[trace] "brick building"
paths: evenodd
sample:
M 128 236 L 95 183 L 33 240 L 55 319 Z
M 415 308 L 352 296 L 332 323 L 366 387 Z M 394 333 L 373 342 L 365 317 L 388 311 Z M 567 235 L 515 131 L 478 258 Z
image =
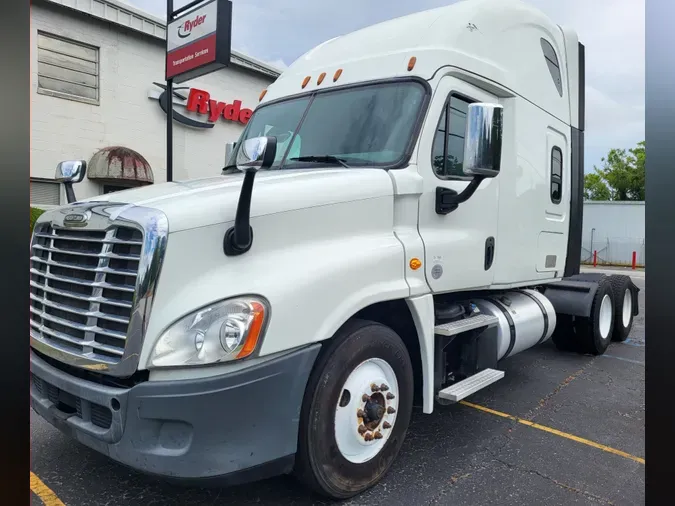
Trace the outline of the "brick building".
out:
M 31 12 L 31 203 L 43 207 L 65 204 L 65 191 L 53 178 L 57 162 L 69 159 L 82 159 L 88 162 L 87 178 L 75 188 L 77 197 L 84 198 L 137 185 L 166 181 L 166 115 L 162 106 L 165 64 L 165 24 L 163 20 L 142 11 L 120 0 L 32 0 Z M 174 180 L 218 174 L 225 163 L 225 144 L 237 139 L 256 104 L 261 91 L 276 79 L 280 71 L 248 56 L 233 51 L 230 67 L 177 86 L 173 109 L 181 115 L 174 123 Z M 208 99 L 215 100 L 212 114 L 196 105 Z

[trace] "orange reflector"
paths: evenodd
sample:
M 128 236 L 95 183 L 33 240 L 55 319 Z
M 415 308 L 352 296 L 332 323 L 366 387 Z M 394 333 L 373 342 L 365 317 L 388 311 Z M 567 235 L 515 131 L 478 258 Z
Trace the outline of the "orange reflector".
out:
M 259 102 L 262 101 L 262 100 L 265 96 L 267 92 L 267 89 L 264 89 L 261 93 L 259 97 Z
M 412 71 L 416 63 L 416 57 L 412 56 L 414 57 L 411 57 L 408 63 L 407 69 L 408 71 Z
M 243 347 L 237 356 L 237 360 L 249 356 L 256 348 L 262 329 L 265 316 L 265 310 L 261 303 L 256 302 L 252 302 L 251 305 L 253 308 L 253 321 L 250 327 L 249 332 Z
M 302 85 L 303 90 L 306 87 L 310 80 L 310 76 L 308 76 L 303 80 Z
M 333 79 L 334 83 L 335 82 L 338 80 L 342 73 L 342 69 L 338 69 L 335 73 Z
M 410 267 L 412 270 L 416 270 L 420 268 L 422 264 L 422 262 L 417 258 L 412 258 L 410 261 Z
M 318 78 L 317 83 L 319 86 L 323 81 L 326 75 L 326 74 L 324 71 L 323 74 L 322 72 Z

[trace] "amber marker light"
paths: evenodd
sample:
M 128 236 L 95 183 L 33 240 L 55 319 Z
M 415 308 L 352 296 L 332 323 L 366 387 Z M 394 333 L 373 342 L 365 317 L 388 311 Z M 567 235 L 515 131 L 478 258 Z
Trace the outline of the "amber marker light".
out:
M 245 358 L 251 354 L 255 349 L 258 343 L 259 338 L 261 334 L 265 317 L 265 309 L 263 305 L 258 302 L 252 302 L 251 305 L 253 309 L 253 320 L 251 324 L 243 347 L 237 356 L 237 359 Z
M 416 63 L 416 57 L 414 56 L 412 57 L 411 57 L 408 63 L 407 69 L 408 71 L 412 71 Z

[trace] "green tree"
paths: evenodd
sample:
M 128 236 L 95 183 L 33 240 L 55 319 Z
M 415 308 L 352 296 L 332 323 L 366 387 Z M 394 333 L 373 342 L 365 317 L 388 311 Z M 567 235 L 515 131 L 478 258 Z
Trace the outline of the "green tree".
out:
M 584 183 L 584 200 L 605 201 L 610 200 L 611 196 L 610 190 L 599 174 L 595 173 L 585 174 Z
M 635 148 L 627 150 L 623 149 L 611 149 L 607 156 L 601 159 L 603 164 L 601 168 L 594 167 L 594 172 L 585 175 L 585 187 L 584 194 L 586 199 L 593 200 L 636 201 L 644 201 L 645 197 L 645 141 L 640 141 Z

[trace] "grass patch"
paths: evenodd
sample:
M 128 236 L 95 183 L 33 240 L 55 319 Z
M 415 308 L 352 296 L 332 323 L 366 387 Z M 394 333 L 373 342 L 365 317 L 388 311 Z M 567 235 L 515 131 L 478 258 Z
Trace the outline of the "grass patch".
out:
M 39 217 L 41 215 L 46 211 L 34 207 L 30 207 L 30 232 L 32 236 L 34 226 L 36 221 Z

